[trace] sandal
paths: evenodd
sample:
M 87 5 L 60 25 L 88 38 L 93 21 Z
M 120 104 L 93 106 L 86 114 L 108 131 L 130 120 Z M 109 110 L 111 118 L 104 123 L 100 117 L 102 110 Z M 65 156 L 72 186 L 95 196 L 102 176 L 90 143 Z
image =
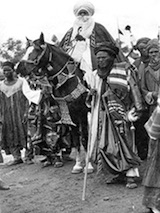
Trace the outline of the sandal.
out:
M 57 156 L 55 160 L 55 162 L 54 167 L 57 168 L 62 167 L 64 165 L 60 157 L 61 156 Z
M 128 179 L 127 177 L 127 181 L 126 188 L 133 189 L 138 187 L 134 180 L 134 178 L 129 177 Z

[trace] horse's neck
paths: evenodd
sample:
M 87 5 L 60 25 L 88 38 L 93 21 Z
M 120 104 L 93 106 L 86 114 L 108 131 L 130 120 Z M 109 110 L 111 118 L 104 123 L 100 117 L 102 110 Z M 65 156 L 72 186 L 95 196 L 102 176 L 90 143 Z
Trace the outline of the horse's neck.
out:
M 52 57 L 51 58 L 50 63 L 54 70 L 58 70 L 57 71 L 61 69 L 69 62 L 70 58 L 70 56 L 68 55 L 59 48 L 55 46 L 51 45 L 53 46 L 48 47 L 50 48 L 50 52 Z

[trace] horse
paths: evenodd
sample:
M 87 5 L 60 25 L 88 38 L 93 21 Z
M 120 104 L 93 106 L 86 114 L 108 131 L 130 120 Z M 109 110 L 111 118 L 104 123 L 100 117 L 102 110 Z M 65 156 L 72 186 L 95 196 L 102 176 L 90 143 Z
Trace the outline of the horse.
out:
M 76 63 L 72 58 L 72 57 L 65 52 L 60 48 L 52 44 L 45 42 L 43 33 L 41 33 L 39 38 L 33 41 L 32 41 L 27 38 L 27 42 L 26 53 L 20 62 L 17 68 L 17 72 L 23 74 L 22 70 L 26 72 L 25 75 L 35 77 L 37 78 L 46 77 L 47 80 L 52 87 L 52 96 L 58 103 L 60 107 L 62 116 L 61 119 L 61 123 L 71 126 L 72 132 L 71 130 L 72 146 L 76 148 L 77 155 L 76 156 L 76 162 L 72 170 L 72 173 L 79 173 L 83 171 L 80 150 L 81 152 L 81 143 L 83 146 L 85 151 L 87 151 L 88 133 L 88 122 L 87 117 L 89 110 L 85 103 L 86 97 L 88 92 L 86 87 L 81 80 L 81 73 Z M 88 168 L 88 172 L 93 172 L 93 167 L 89 161 Z M 79 141 L 81 136 L 81 142 Z

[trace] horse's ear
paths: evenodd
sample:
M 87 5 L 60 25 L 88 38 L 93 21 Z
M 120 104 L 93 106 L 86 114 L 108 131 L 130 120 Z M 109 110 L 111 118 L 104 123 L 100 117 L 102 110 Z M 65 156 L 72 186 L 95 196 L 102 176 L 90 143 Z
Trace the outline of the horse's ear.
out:
M 33 43 L 34 42 L 26 37 L 27 42 L 26 40 L 26 46 L 27 48 L 31 46 L 32 46 Z
M 39 40 L 40 40 L 40 44 L 44 45 L 43 44 L 45 43 L 44 38 L 44 34 L 41 32 Z

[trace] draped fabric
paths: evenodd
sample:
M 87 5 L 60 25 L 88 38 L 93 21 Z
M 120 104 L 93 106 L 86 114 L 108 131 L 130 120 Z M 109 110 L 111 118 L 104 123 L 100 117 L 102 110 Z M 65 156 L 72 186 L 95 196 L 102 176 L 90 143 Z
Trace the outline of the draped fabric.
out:
M 22 83 L 21 81 L 17 81 L 14 85 L 10 86 L 5 85 L 2 81 L 0 88 L 0 107 L 1 129 L 1 135 L 0 146 L 5 150 L 7 154 L 11 154 L 9 149 L 18 146 L 21 148 L 26 147 L 27 131 L 27 127 L 25 122 L 24 121 L 24 115 L 28 106 L 28 102 L 25 96 L 23 95 L 22 90 Z
M 159 139 L 160 137 L 160 121 L 159 123 L 160 119 L 160 107 L 158 106 L 157 106 L 146 123 L 145 122 L 145 127 L 149 136 L 152 138 Z
M 111 34 L 106 30 L 104 26 L 96 22 L 95 23 L 95 24 L 92 32 L 89 38 L 90 39 L 91 57 L 92 65 L 92 69 L 95 70 L 97 69 L 96 58 L 94 53 L 94 49 L 97 44 L 100 43 L 107 41 L 115 43 L 115 42 Z M 71 40 L 73 29 L 74 28 L 70 28 L 64 36 L 61 41 L 59 46 L 61 47 L 67 52 L 70 47 L 71 49 Z M 124 61 L 124 55 L 120 52 L 118 56 L 117 57 L 117 61 L 119 62 Z
M 154 69 L 152 65 L 150 63 L 143 71 L 141 81 L 141 88 L 143 96 L 146 102 L 149 106 L 149 115 L 151 115 L 157 104 L 157 100 L 154 98 L 153 98 L 152 94 L 153 92 L 157 92 L 158 94 L 160 83 L 160 69 L 158 65 L 158 69 Z
M 92 135 L 91 144 L 94 143 L 98 150 L 97 153 L 100 152 L 101 156 L 102 163 L 104 168 L 108 169 L 111 173 L 116 174 L 123 172 L 125 172 L 131 168 L 135 168 L 139 165 L 141 161 L 137 155 L 135 148 L 135 142 L 133 141 L 132 134 L 130 127 L 131 127 L 131 123 L 126 120 L 126 116 L 127 112 L 130 108 L 132 103 L 131 93 L 127 79 L 127 75 L 126 70 L 121 67 L 117 65 L 111 70 L 110 74 L 107 79 L 103 80 L 102 84 L 106 85 L 104 94 L 101 89 L 101 99 L 96 98 L 96 101 L 99 100 L 99 104 L 96 105 L 100 107 L 95 114 L 98 118 L 99 123 L 97 125 L 98 127 L 96 132 L 92 131 Z M 93 117 L 94 122 L 96 118 Z M 93 128 L 95 124 L 91 126 Z M 94 138 L 95 142 L 92 142 Z M 99 140 L 99 142 L 96 141 Z
M 144 188 L 143 205 L 144 205 L 149 208 L 155 207 L 156 208 L 160 211 L 160 159 L 160 143 L 159 139 L 155 140 L 150 139 L 148 154 L 146 169 L 143 177 L 143 181 L 142 184 L 146 187 Z
M 108 121 L 107 129 L 104 130 L 107 131 L 108 129 L 108 133 L 104 139 L 102 136 L 101 140 L 105 141 L 105 146 L 102 148 L 100 148 L 100 151 L 104 167 L 113 174 L 117 174 L 120 173 L 125 172 L 132 168 L 136 168 L 140 164 L 140 160 L 136 154 L 133 150 L 134 144 L 132 144 L 132 137 L 125 137 L 124 133 L 120 133 L 120 129 L 117 128 L 114 124 L 109 117 L 107 117 Z M 127 131 L 127 127 L 126 125 L 125 134 Z
M 26 147 L 27 135 L 27 123 L 24 116 L 28 111 L 29 103 L 34 102 L 32 103 L 38 104 L 40 100 L 40 98 L 41 90 L 34 91 L 30 89 L 30 88 L 26 80 L 22 78 L 18 78 L 16 82 L 12 85 L 6 85 L 4 81 L 3 80 L 0 84 L 0 120 L 1 124 L 0 135 L 1 136 L 0 141 L 0 145 L 6 152 L 6 154 L 11 154 L 11 149 L 15 147 L 20 147 L 21 149 Z

